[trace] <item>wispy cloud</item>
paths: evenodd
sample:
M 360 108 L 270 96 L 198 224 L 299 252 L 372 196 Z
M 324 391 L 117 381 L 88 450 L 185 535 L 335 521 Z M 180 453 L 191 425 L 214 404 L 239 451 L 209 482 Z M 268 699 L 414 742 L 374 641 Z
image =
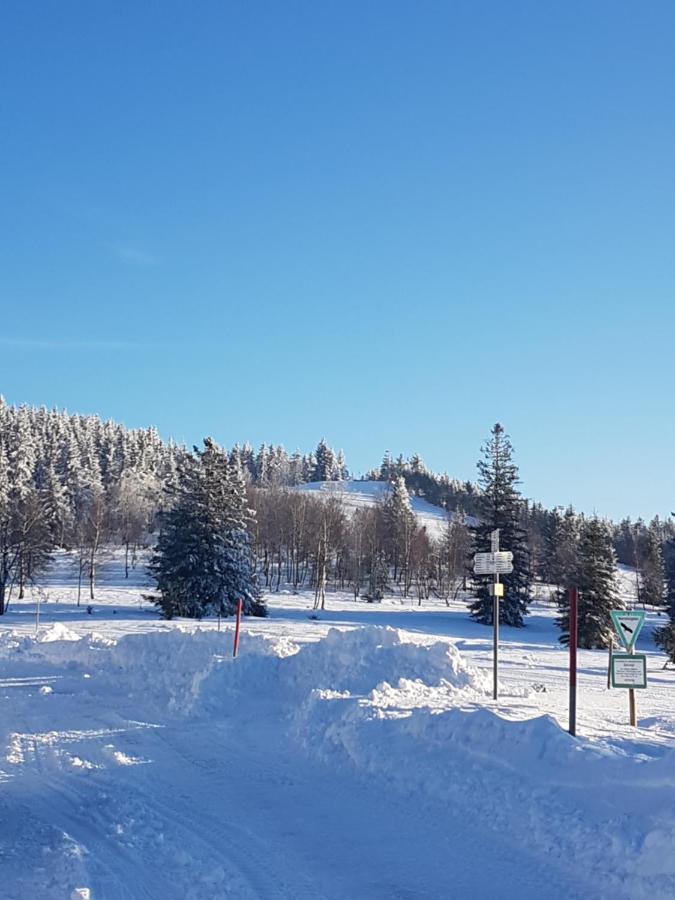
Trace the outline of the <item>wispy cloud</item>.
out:
M 159 264 L 159 259 L 153 255 L 139 248 L 126 244 L 115 243 L 107 245 L 111 253 L 121 262 L 128 265 L 139 266 L 144 267 L 155 266 Z
M 0 337 L 0 346 L 7 348 L 13 348 L 27 350 L 111 350 L 134 351 L 145 350 L 154 345 L 146 343 L 128 341 L 108 340 L 77 340 L 53 338 L 44 338 Z

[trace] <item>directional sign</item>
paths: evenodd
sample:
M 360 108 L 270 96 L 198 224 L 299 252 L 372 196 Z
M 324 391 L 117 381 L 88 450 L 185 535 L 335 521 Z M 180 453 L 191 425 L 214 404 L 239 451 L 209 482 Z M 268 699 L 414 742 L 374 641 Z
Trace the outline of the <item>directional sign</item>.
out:
M 645 611 L 619 611 L 613 610 L 610 614 L 621 643 L 623 647 L 629 650 L 634 646 L 644 623 Z
M 646 656 L 642 654 L 613 654 L 611 662 L 611 676 L 612 688 L 643 689 L 647 688 Z
M 474 557 L 474 573 L 483 575 L 490 574 L 510 574 L 513 570 L 513 553 L 509 551 L 503 551 L 494 553 L 477 553 Z

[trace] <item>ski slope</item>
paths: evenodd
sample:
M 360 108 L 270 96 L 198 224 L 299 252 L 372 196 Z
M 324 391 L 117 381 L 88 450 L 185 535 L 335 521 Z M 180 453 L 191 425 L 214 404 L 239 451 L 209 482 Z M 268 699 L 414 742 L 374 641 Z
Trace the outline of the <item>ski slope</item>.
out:
M 137 570 L 127 586 L 118 559 L 110 560 L 91 615 L 75 605 L 67 557 L 61 556 L 41 596 L 41 623 L 35 635 L 36 595 L 14 604 L 0 625 L 1 791 L 0 872 L 3 898 L 68 898 L 76 889 L 89 889 L 92 898 L 365 898 L 668 898 L 675 896 L 675 671 L 665 670 L 649 634 L 659 618 L 651 614 L 638 648 L 648 653 L 650 688 L 638 696 L 639 730 L 628 728 L 626 692 L 606 690 L 606 654 L 580 651 L 579 738 L 566 735 L 566 653 L 557 644 L 553 608 L 544 601 L 535 604 L 526 629 L 503 629 L 500 701 L 490 700 L 490 631 L 468 620 L 464 603 L 417 606 L 396 598 L 374 606 L 329 593 L 326 612 L 313 613 L 309 594 L 270 596 L 270 618 L 246 621 L 240 656 L 233 661 L 231 624 L 218 633 L 215 622 L 162 622 L 141 600 L 144 576 Z
M 297 486 L 296 490 L 313 494 L 322 497 L 334 496 L 339 497 L 347 513 L 351 514 L 357 508 L 371 506 L 391 491 L 391 486 L 388 482 L 374 481 L 344 481 L 340 482 L 312 482 Z M 454 514 L 430 503 L 422 498 L 410 495 L 411 509 L 415 514 L 420 525 L 425 527 L 432 538 L 441 539 L 447 526 L 448 518 L 452 518 Z M 476 524 L 476 520 L 467 516 L 467 525 Z

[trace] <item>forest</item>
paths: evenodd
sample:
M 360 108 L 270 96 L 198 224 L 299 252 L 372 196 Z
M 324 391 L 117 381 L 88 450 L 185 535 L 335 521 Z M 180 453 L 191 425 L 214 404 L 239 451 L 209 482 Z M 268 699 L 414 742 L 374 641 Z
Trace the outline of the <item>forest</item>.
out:
M 264 444 L 256 450 L 246 443 L 223 449 L 207 438 L 201 450 L 163 441 L 155 429 L 130 429 L 111 421 L 54 410 L 9 405 L 0 399 L 0 616 L 14 597 L 22 599 L 28 584 L 38 584 L 55 549 L 70 550 L 79 601 L 95 599 L 98 568 L 114 548 L 123 551 L 126 569 L 149 563 L 160 589 L 153 597 L 164 614 L 200 615 L 231 611 L 231 602 L 212 602 L 214 579 L 246 594 L 246 578 L 250 578 L 251 609 L 261 610 L 262 592 L 313 589 L 316 608 L 322 608 L 331 589 L 349 590 L 355 598 L 374 603 L 392 593 L 421 603 L 433 596 L 449 602 L 468 591 L 474 595 L 470 611 L 477 620 L 489 623 L 492 614 L 485 581 L 472 576 L 471 555 L 487 547 L 488 531 L 499 526 L 505 546 L 514 552 L 514 573 L 507 578 L 501 613 L 506 624 L 522 626 L 537 581 L 552 585 L 559 599 L 561 636 L 566 639 L 565 589 L 576 583 L 589 607 L 585 615 L 582 605 L 580 639 L 588 646 L 605 646 L 611 627 L 604 612 L 617 603 L 614 579 L 617 563 L 634 568 L 639 603 L 661 608 L 673 619 L 675 611 L 675 521 L 658 519 L 614 522 L 581 514 L 570 507 L 549 509 L 522 495 L 512 444 L 501 425 L 495 425 L 480 452 L 475 484 L 429 471 L 419 456 L 394 458 L 390 452 L 364 478 L 387 486 L 378 500 L 364 508 L 348 509 L 338 484 L 350 477 L 345 455 L 321 440 L 312 453 L 290 452 L 280 445 Z M 202 550 L 220 533 L 219 552 L 206 585 L 206 557 L 188 579 L 176 555 L 200 530 Z M 448 512 L 443 535 L 430 535 L 411 510 L 410 496 L 420 497 Z M 296 489 L 308 482 L 336 482 L 336 490 L 317 494 Z M 672 653 L 673 626 L 665 625 L 659 640 Z M 181 591 L 194 597 L 187 609 L 177 598 Z M 193 601 L 204 589 L 204 603 Z

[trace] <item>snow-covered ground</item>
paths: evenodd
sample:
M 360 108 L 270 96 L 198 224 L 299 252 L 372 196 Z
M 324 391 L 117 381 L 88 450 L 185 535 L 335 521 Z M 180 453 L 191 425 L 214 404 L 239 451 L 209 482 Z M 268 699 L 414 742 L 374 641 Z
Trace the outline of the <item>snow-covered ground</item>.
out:
M 311 493 L 321 497 L 338 496 L 343 504 L 345 511 L 349 514 L 360 507 L 371 506 L 391 491 L 391 486 L 388 482 L 374 481 L 348 481 L 338 482 L 313 482 L 300 485 L 295 490 Z M 447 527 L 448 517 L 454 514 L 432 504 L 420 497 L 410 496 L 410 503 L 420 525 L 424 526 L 432 539 L 441 539 Z M 467 524 L 471 525 L 476 524 L 476 519 L 467 516 Z
M 77 607 L 67 558 L 60 556 L 40 597 L 41 625 L 35 638 L 36 594 L 12 606 L 0 625 L 0 695 L 2 702 L 0 780 L 0 895 L 4 898 L 68 898 L 76 888 L 89 888 L 92 898 L 445 898 L 673 898 L 675 889 L 675 674 L 654 649 L 650 633 L 658 618 L 650 614 L 638 648 L 648 653 L 650 687 L 638 695 L 639 730 L 628 728 L 626 691 L 606 690 L 606 653 L 580 651 L 579 738 L 567 735 L 567 653 L 558 646 L 552 607 L 537 602 L 524 630 L 502 629 L 500 701 L 490 699 L 491 631 L 469 621 L 464 603 L 416 605 L 393 599 L 377 606 L 354 601 L 346 594 L 328 595 L 326 612 L 313 613 L 310 594 L 273 594 L 268 619 L 246 621 L 240 655 L 233 661 L 231 624 L 218 633 L 215 622 L 162 622 L 141 597 L 145 580 L 137 570 L 127 584 L 118 558 L 109 563 L 90 613 Z

